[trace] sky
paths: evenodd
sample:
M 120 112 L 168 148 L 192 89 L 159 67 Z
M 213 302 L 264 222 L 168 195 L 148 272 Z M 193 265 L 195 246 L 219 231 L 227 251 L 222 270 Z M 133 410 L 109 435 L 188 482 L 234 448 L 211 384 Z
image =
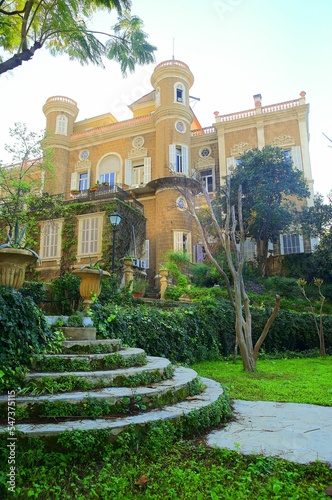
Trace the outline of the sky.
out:
M 315 193 L 327 194 L 332 188 L 332 145 L 325 137 L 323 133 L 332 139 L 332 62 L 331 58 L 332 34 L 332 0 L 204 0 L 133 0 L 132 13 L 142 18 L 145 32 L 149 33 L 149 42 L 157 46 L 156 64 L 139 67 L 124 79 L 116 62 L 105 61 L 105 70 L 92 65 L 82 66 L 65 56 L 52 57 L 46 50 L 37 51 L 33 59 L 10 73 L 0 76 L 0 160 L 8 161 L 3 145 L 10 142 L 9 130 L 17 122 L 26 123 L 29 130 L 39 132 L 46 126 L 42 108 L 48 97 L 60 95 L 75 99 L 79 108 L 79 120 L 110 112 L 120 121 L 131 117 L 128 105 L 152 90 L 150 78 L 155 65 L 173 57 L 188 64 L 196 80 L 189 94 L 199 99 L 192 102 L 193 109 L 202 126 L 211 126 L 214 122 L 214 112 L 218 111 L 221 115 L 253 108 L 253 95 L 261 93 L 263 106 L 299 98 L 300 91 L 306 91 L 306 102 L 310 104 L 309 121 L 311 166 Z M 116 14 L 106 17 L 104 13 L 94 18 L 94 27 L 106 31 L 116 22 Z

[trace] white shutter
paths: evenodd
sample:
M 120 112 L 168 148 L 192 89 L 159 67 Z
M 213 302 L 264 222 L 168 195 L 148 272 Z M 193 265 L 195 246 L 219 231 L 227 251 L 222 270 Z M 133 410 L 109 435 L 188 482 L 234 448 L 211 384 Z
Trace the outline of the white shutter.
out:
M 192 242 L 191 233 L 187 233 L 186 238 L 186 251 L 188 254 L 190 260 L 192 263 Z
M 149 269 L 149 240 L 145 240 L 145 268 L 148 269 Z
M 71 175 L 71 179 L 70 190 L 77 190 L 78 188 L 78 172 L 73 172 Z
M 145 157 L 144 160 L 144 184 L 146 184 L 151 181 L 151 157 Z
M 189 164 L 188 166 L 189 161 L 188 146 L 182 146 L 182 173 L 186 175 L 188 175 L 188 174 Z
M 87 189 L 91 188 L 90 187 L 91 170 L 90 168 L 89 168 L 87 172 Z
M 175 231 L 174 234 L 174 251 L 176 251 L 183 252 L 183 232 L 177 231 Z
M 236 166 L 236 162 L 234 157 L 230 157 L 226 158 L 227 175 L 231 174 L 233 170 Z
M 176 147 L 174 144 L 170 144 L 169 147 L 169 166 L 170 170 L 174 172 L 176 169 Z
M 128 159 L 126 159 L 125 162 L 125 184 L 126 184 L 130 186 L 133 184 L 133 174 L 132 161 Z
M 294 169 L 302 171 L 302 164 L 301 151 L 301 147 L 299 146 L 293 146 L 291 149 L 291 156 L 293 164 L 293 167 Z

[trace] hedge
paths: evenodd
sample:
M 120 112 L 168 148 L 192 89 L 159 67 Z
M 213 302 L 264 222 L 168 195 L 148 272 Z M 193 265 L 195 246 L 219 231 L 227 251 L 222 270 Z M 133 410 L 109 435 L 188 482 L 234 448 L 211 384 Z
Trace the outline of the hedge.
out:
M 221 355 L 227 357 L 234 352 L 234 335 L 235 313 L 227 300 L 210 299 L 202 302 L 166 310 L 156 307 L 139 305 L 135 308 L 128 306 L 111 305 L 103 306 L 99 304 L 94 304 L 93 315 L 98 327 L 99 336 L 113 338 L 121 338 L 124 344 L 143 348 L 149 355 L 167 357 L 173 362 L 184 363 L 191 363 Z M 318 350 L 319 344 L 313 316 L 309 313 L 298 314 L 285 311 L 280 311 L 262 347 L 266 353 L 273 353 L 277 352 Z M 271 312 L 269 309 L 252 308 L 253 342 L 257 340 Z M 326 348 L 327 352 L 332 354 L 332 317 L 324 316 L 323 320 Z

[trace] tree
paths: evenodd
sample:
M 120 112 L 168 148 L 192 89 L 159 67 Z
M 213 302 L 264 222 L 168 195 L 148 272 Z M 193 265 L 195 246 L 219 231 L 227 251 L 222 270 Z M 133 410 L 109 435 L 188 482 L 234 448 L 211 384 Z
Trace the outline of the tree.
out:
M 225 217 L 223 226 L 219 224 L 220 216 L 212 204 L 208 192 L 196 181 L 184 180 L 177 188 L 185 198 L 187 203 L 187 211 L 195 220 L 208 258 L 214 265 L 225 281 L 231 303 L 235 310 L 236 324 L 235 322 L 236 343 L 239 347 L 244 371 L 255 371 L 259 350 L 278 312 L 280 303 L 280 297 L 276 295 L 276 302 L 273 310 L 259 338 L 254 347 L 252 339 L 252 326 L 251 313 L 249 305 L 250 301 L 246 291 L 243 276 L 243 270 L 245 261 L 244 246 L 246 237 L 244 227 L 242 213 L 242 191 L 240 186 L 238 191 L 237 206 L 238 220 L 236 216 L 235 206 L 231 204 L 231 196 L 230 179 L 227 175 L 225 192 L 226 206 Z M 217 240 L 225 252 L 228 266 L 233 283 L 231 284 L 224 270 L 213 254 Z M 197 195 L 202 192 L 204 203 L 198 203 Z
M 301 215 L 302 229 L 304 233 L 318 238 L 319 242 L 310 259 L 310 267 L 307 273 L 309 279 L 320 278 L 326 283 L 332 283 L 332 234 L 331 230 L 332 222 L 332 191 L 327 195 L 328 203 L 325 203 L 322 195 L 318 194 L 314 198 L 314 204 L 310 207 L 305 207 Z
M 31 60 L 36 51 L 43 47 L 48 49 L 52 55 L 67 54 L 71 60 L 75 60 L 83 64 L 92 63 L 103 67 L 103 56 L 120 63 L 123 74 L 128 70 L 133 71 L 136 64 L 145 64 L 154 62 L 154 52 L 157 48 L 147 42 L 147 34 L 142 30 L 143 24 L 140 18 L 130 14 L 131 0 L 38 0 L 14 1 L 0 0 L 0 42 L 4 53 L 0 61 L 0 75 L 19 66 L 25 61 Z M 94 13 L 102 10 L 109 14 L 115 8 L 119 16 L 119 21 L 112 29 L 112 33 L 97 32 L 89 27 L 89 22 Z M 107 39 L 105 43 L 100 40 L 101 36 Z
M 294 222 L 297 212 L 295 200 L 303 200 L 310 194 L 302 172 L 293 168 L 292 162 L 285 158 L 283 150 L 277 147 L 267 146 L 261 150 L 257 148 L 246 152 L 237 166 L 231 176 L 231 199 L 233 204 L 236 199 L 239 187 L 242 186 L 242 203 L 244 231 L 247 237 L 252 237 L 256 241 L 259 270 L 262 276 L 266 276 L 267 269 L 268 241 L 276 242 L 281 232 L 286 232 Z M 227 202 L 225 198 L 223 202 L 224 207 Z
M 43 135 L 27 131 L 26 125 L 22 124 L 16 123 L 14 128 L 10 129 L 10 135 L 14 140 L 13 144 L 5 146 L 6 151 L 12 155 L 12 163 L 9 165 L 4 165 L 0 163 L 0 189 L 1 221 L 5 224 L 8 229 L 8 234 L 11 240 L 16 229 L 15 239 L 18 237 L 17 232 L 19 224 L 24 224 L 29 204 L 32 199 L 41 194 L 46 175 L 52 175 L 52 149 L 46 148 L 43 152 Z

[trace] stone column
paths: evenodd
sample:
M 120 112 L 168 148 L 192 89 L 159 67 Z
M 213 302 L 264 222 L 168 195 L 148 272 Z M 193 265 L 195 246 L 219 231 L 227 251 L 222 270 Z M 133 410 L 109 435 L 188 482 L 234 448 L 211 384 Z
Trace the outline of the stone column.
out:
M 166 288 L 167 288 L 168 280 L 167 281 L 168 272 L 170 272 L 166 269 L 162 269 L 158 271 L 161 277 L 160 282 L 161 289 L 160 287 L 160 299 L 163 300 L 164 300 Z

